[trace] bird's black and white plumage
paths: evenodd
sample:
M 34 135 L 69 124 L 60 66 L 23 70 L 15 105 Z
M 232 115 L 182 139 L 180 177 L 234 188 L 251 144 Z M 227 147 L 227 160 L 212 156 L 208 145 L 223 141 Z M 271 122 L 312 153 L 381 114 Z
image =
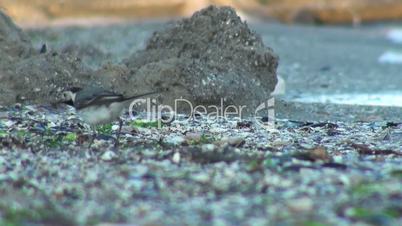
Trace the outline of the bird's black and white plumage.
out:
M 95 126 L 110 123 L 119 120 L 119 128 L 117 136 L 116 145 L 117 146 L 120 135 L 122 124 L 120 117 L 124 108 L 128 105 L 130 101 L 145 96 L 158 93 L 156 92 L 150 92 L 138 95 L 128 97 L 97 87 L 89 87 L 84 89 L 80 88 L 73 88 L 67 91 L 63 92 L 64 101 L 63 103 L 73 106 L 84 121 L 86 122 L 94 129 Z M 90 145 L 91 146 L 93 139 Z
M 129 101 L 145 96 L 157 93 L 158 92 L 151 92 L 134 96 L 128 97 L 97 87 L 84 88 L 86 89 L 74 88 L 63 93 L 65 99 L 65 103 L 70 105 L 74 107 L 77 111 L 84 121 L 93 126 L 110 123 L 114 121 L 118 120 L 123 110 L 128 104 Z

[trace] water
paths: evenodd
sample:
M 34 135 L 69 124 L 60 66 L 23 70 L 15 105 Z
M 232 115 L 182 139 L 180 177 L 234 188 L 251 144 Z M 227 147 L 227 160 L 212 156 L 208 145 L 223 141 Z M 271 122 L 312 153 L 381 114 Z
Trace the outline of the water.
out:
M 317 95 L 309 94 L 298 97 L 291 100 L 295 102 L 308 103 L 323 103 L 340 104 L 351 105 L 374 106 L 400 107 L 402 107 L 402 92 L 396 91 L 391 92 L 375 93 L 356 93 L 334 94 L 327 94 Z
M 391 29 L 387 34 L 387 38 L 393 42 L 396 43 L 402 44 L 402 28 L 393 28 L 395 29 Z

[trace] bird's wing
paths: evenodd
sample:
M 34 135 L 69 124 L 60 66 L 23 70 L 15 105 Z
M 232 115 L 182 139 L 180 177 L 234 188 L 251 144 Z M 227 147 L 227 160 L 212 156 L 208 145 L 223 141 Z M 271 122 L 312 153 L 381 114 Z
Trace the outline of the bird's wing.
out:
M 94 105 L 108 105 L 114 102 L 118 102 L 123 100 L 124 98 L 122 95 L 109 91 L 100 88 L 98 89 L 93 89 L 86 91 L 85 90 L 78 93 L 76 97 L 75 103 L 75 107 L 76 109 L 80 109 Z

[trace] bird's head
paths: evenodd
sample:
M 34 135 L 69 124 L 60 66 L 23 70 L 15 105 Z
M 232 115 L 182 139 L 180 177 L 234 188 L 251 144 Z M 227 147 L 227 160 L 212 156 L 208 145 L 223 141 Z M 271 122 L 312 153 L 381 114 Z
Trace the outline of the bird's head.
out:
M 77 92 L 81 91 L 83 89 L 78 87 L 73 87 L 73 88 L 63 91 L 62 95 L 63 97 L 63 101 L 62 103 L 73 106 L 74 104 Z

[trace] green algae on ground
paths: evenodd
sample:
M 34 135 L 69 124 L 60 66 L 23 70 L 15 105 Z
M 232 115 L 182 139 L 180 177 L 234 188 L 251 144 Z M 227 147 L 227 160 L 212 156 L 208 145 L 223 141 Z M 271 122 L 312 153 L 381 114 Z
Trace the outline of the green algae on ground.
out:
M 63 137 L 63 141 L 69 142 L 73 142 L 77 140 L 77 134 L 75 133 L 68 133 Z
M 401 178 L 402 180 L 402 169 L 398 169 L 396 170 L 392 170 L 390 173 L 390 175 L 397 178 Z
M 0 138 L 2 138 L 7 137 L 8 133 L 6 131 L 2 130 L 0 130 Z
M 42 207 L 44 208 L 16 208 L 0 205 L 0 214 L 1 216 L 0 221 L 0 225 L 9 226 L 13 226 L 36 225 L 56 225 L 56 224 L 69 226 L 74 224 L 62 214 L 57 211 L 53 209 Z
M 352 218 L 350 219 L 358 220 L 377 225 L 392 225 L 391 223 L 392 221 L 400 216 L 395 210 L 388 208 L 376 210 L 371 209 L 363 207 L 351 207 L 353 208 L 348 208 L 345 213 L 347 217 Z
M 351 189 L 352 195 L 357 198 L 362 198 L 372 196 L 373 194 L 382 193 L 384 192 L 384 190 L 383 186 L 379 183 L 362 183 L 355 186 Z
M 328 225 L 317 221 L 309 220 L 311 221 L 306 221 L 301 224 L 303 226 L 324 226 Z
M 60 137 L 56 135 L 55 136 L 47 137 L 45 140 L 45 142 L 48 147 L 55 148 L 60 146 L 62 142 L 61 141 Z
M 186 142 L 190 145 L 195 145 L 206 144 L 210 144 L 218 140 L 215 136 L 208 134 L 204 134 L 206 133 L 202 134 L 199 138 L 200 139 L 190 139 Z
M 101 125 L 96 128 L 96 131 L 101 134 L 107 135 L 111 135 L 113 133 L 112 124 L 104 124 L 106 125 Z
M 139 120 L 135 120 L 130 123 L 132 127 L 137 128 L 160 128 L 162 125 L 160 121 L 153 121 Z

